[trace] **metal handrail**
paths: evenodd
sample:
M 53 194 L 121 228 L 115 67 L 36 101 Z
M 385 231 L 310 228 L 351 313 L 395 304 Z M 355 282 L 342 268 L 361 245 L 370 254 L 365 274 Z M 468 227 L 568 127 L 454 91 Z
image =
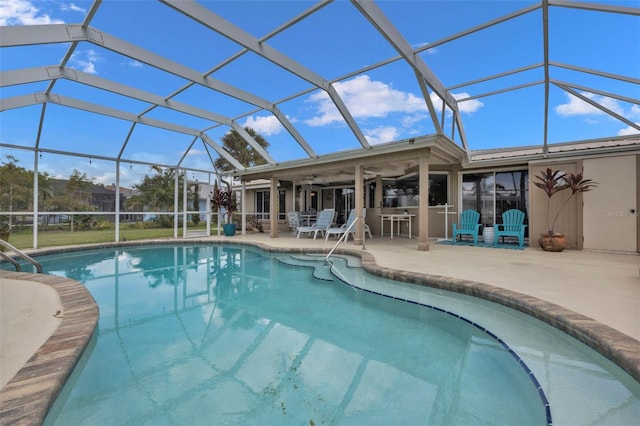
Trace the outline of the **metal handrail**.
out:
M 0 238 L 0 245 L 11 250 L 15 253 L 21 258 L 30 263 L 35 267 L 38 273 L 43 273 L 41 264 L 6 241 Z M 10 256 L 3 252 L 0 252 L 0 256 L 12 263 L 16 269 L 17 272 L 21 272 L 21 268 L 18 262 L 17 262 Z
M 345 231 L 341 236 L 333 247 L 325 258 L 325 261 L 328 261 L 330 256 L 331 256 L 336 249 L 343 240 L 344 239 L 348 238 L 349 233 L 353 227 L 357 222 L 357 221 L 361 219 L 358 215 L 353 222 L 349 225 Z M 363 229 L 363 248 L 364 246 L 365 233 Z

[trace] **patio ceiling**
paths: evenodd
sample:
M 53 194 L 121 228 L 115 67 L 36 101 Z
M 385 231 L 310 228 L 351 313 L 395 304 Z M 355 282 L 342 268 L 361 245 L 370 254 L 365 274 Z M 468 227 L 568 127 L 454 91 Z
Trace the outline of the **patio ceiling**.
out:
M 435 136 L 428 136 L 375 146 L 365 151 L 356 150 L 328 155 L 318 158 L 297 161 L 275 165 L 256 167 L 251 170 L 235 172 L 235 176 L 247 182 L 255 180 L 272 178 L 299 183 L 331 184 L 346 183 L 352 183 L 355 175 L 356 167 L 362 167 L 364 180 L 372 179 L 377 176 L 383 177 L 396 177 L 416 173 L 419 166 L 419 157 L 426 153 L 429 159 L 429 165 L 432 170 L 445 169 L 465 161 L 465 151 L 446 138 Z
M 416 164 L 406 160 L 408 140 L 418 141 L 410 148 L 430 147 L 433 165 L 465 162 L 474 148 L 512 146 L 520 143 L 514 130 L 535 118 L 538 134 L 535 142 L 545 154 L 551 142 L 566 142 L 569 135 L 551 136 L 552 91 L 578 99 L 614 120 L 640 132 L 640 125 L 605 100 L 614 100 L 635 109 L 640 105 L 639 68 L 618 70 L 615 61 L 605 60 L 601 68 L 583 65 L 590 61 L 565 62 L 559 43 L 575 41 L 558 35 L 557 28 L 577 17 L 596 14 L 606 26 L 609 16 L 623 17 L 625 23 L 638 23 L 640 8 L 621 4 L 565 1 L 486 2 L 492 5 L 473 26 L 458 29 L 456 14 L 438 18 L 451 20 L 449 32 L 430 31 L 430 25 L 418 25 L 408 18 L 413 14 L 450 10 L 451 2 L 373 2 L 365 0 L 273 3 L 270 12 L 257 20 L 248 16 L 270 2 L 246 2 L 246 17 L 231 14 L 231 2 L 161 0 L 157 2 L 91 2 L 81 22 L 38 25 L 8 25 L 0 27 L 2 137 L 0 147 L 132 162 L 213 170 L 213 161 L 221 155 L 234 167 L 233 174 L 259 176 L 278 169 L 280 177 L 298 181 L 321 173 L 313 167 L 337 160 L 336 166 L 321 168 L 325 181 L 338 180 L 353 167 L 354 157 L 367 156 L 370 174 L 402 174 Z M 418 95 L 422 114 L 420 124 L 413 125 L 414 136 L 373 140 L 373 130 L 382 128 L 374 116 L 362 116 L 343 87 L 359 79 L 411 87 L 405 91 Z M 502 118 L 491 140 L 474 136 L 475 119 L 464 113 L 463 104 L 481 99 L 490 107 L 490 99 L 514 95 L 502 107 Z M 233 128 L 260 154 L 267 164 L 248 168 L 222 147 L 219 138 Z M 335 127 L 317 137 L 310 123 L 295 116 L 313 96 L 337 114 Z M 110 62 L 133 61 L 135 67 L 121 72 L 92 73 L 76 56 L 89 50 Z M 244 125 L 272 118 L 284 132 L 269 138 L 270 146 L 264 150 L 244 129 Z M 480 37 L 498 27 L 513 28 L 513 38 L 487 39 L 488 55 L 479 59 L 473 50 L 464 51 L 468 38 Z M 536 45 L 519 61 L 508 61 L 510 53 L 503 45 L 528 33 L 535 34 Z M 448 61 L 459 62 L 456 75 L 437 71 L 444 68 L 429 52 L 451 49 Z M 512 123 L 509 112 L 514 103 L 532 112 L 522 113 L 523 124 Z M 101 126 L 82 129 L 85 115 L 102 117 Z M 51 123 L 66 120 L 68 136 L 53 132 Z M 478 60 L 506 67 L 483 67 L 483 75 L 472 72 Z M 207 153 L 205 164 L 191 162 L 191 155 L 199 150 Z M 629 56 L 640 54 L 640 41 L 631 39 Z M 164 160 L 151 161 L 140 152 L 164 153 Z M 315 35 L 311 24 L 332 24 L 337 24 Z M 31 119 L 15 119 L 15 112 L 31 110 Z M 143 38 L 143 22 L 158 31 Z M 89 142 L 109 130 L 109 139 L 94 144 Z M 344 58 L 328 67 L 322 59 L 337 56 Z M 183 52 L 168 52 L 168 43 L 183 46 Z M 76 145 L 62 145 L 64 139 L 78 139 Z M 632 39 L 638 35 L 637 24 L 628 33 Z M 183 39 L 188 30 L 199 38 Z M 390 81 L 400 70 L 401 80 Z M 463 5 L 456 13 L 467 14 Z

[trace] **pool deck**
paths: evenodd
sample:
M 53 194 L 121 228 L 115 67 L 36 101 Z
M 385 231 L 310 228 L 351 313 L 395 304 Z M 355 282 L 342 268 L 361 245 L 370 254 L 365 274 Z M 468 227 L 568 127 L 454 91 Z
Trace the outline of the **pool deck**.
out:
M 429 251 L 417 251 L 417 240 L 404 237 L 389 238 L 377 236 L 366 240 L 366 248 L 349 242 L 341 244 L 339 250 L 362 255 L 364 267 L 382 276 L 446 288 L 500 302 L 538 317 L 565 331 L 579 329 L 571 334 L 617 362 L 622 358 L 624 365 L 620 365 L 638 380 L 640 368 L 640 256 L 633 254 L 607 253 L 569 250 L 559 253 L 549 253 L 533 247 L 522 250 L 444 245 L 432 240 Z M 53 399 L 71 371 L 61 374 L 45 370 L 44 365 L 56 369 L 62 364 L 69 367 L 70 356 L 78 358 L 81 352 L 71 350 L 69 343 L 89 342 L 97 320 L 98 310 L 90 295 L 73 281 L 51 276 L 0 272 L 0 369 L 0 420 L 28 424 L 35 418 L 26 415 L 37 408 L 46 414 L 48 406 L 34 400 L 33 394 L 48 386 L 54 388 Z M 193 238 L 185 242 L 213 241 L 240 244 L 256 244 L 269 249 L 303 250 L 329 252 L 336 240 L 300 238 L 282 232 L 278 238 L 272 238 L 267 234 L 252 234 L 227 237 Z M 57 291 L 59 298 L 51 290 L 51 286 Z M 15 341 L 22 342 L 16 349 Z

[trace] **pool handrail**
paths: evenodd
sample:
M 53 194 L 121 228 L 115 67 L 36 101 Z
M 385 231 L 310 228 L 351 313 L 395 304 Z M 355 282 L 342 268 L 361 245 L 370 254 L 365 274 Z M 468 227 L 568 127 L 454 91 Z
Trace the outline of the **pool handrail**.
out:
M 343 240 L 347 239 L 350 232 L 353 227 L 357 222 L 357 221 L 361 219 L 359 216 L 356 216 L 355 220 L 349 225 L 345 231 L 340 237 L 336 243 L 330 251 L 325 258 L 326 261 L 328 261 L 330 256 L 331 256 L 336 249 Z M 363 249 L 364 247 L 364 233 L 363 231 Z
M 38 273 L 43 273 L 42 267 L 40 263 L 35 260 L 6 241 L 0 238 L 0 245 L 12 251 L 20 258 L 32 264 L 36 269 Z M 19 263 L 14 260 L 11 256 L 0 250 L 1 257 L 13 264 L 17 272 L 21 272 L 21 268 Z

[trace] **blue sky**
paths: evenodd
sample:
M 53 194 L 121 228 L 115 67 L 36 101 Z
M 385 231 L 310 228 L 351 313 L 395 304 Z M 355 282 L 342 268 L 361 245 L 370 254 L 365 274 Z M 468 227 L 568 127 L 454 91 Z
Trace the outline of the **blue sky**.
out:
M 333 84 L 371 145 L 435 133 L 413 71 L 403 60 L 343 78 L 353 72 L 399 55 L 348 1 L 335 1 L 265 42 L 328 81 L 342 78 Z M 204 73 L 241 51 L 241 46 L 191 20 L 166 5 L 153 1 L 112 0 L 103 2 L 89 26 Z M 210 76 L 277 105 L 317 154 L 321 155 L 361 146 L 324 91 L 310 90 L 310 84 L 255 54 L 248 52 Z M 549 16 L 550 61 L 636 79 L 640 78 L 640 16 L 552 7 Z M 542 12 L 538 10 L 418 54 L 447 88 L 543 61 Z M 94 155 L 91 161 L 44 153 L 39 168 L 57 177 L 68 176 L 74 167 L 107 185 L 115 180 L 114 164 L 99 157 L 117 157 L 132 126 L 127 122 L 49 103 L 40 138 L 40 148 Z M 538 85 L 458 103 L 470 149 L 539 145 L 543 142 L 544 85 Z M 532 1 L 387 1 L 376 4 L 415 49 L 537 3 Z M 79 42 L 67 67 L 165 97 L 184 87 L 187 81 L 92 43 Z M 244 102 L 196 85 L 172 99 L 220 114 L 254 128 L 271 143 L 269 152 L 277 162 L 305 158 L 305 152 L 272 115 Z M 638 133 L 636 129 L 605 114 L 551 84 L 549 110 L 549 144 Z M 122 159 L 131 163 L 121 168 L 123 186 L 133 183 L 150 168 L 136 161 L 173 165 L 194 142 L 191 136 L 138 124 L 123 151 Z M 259 39 L 314 5 L 307 1 L 206 1 L 201 4 Z M 92 4 L 88 2 L 0 0 L 0 25 L 80 24 Z M 70 44 L 50 44 L 20 47 L 5 47 L 0 50 L 1 71 L 58 65 Z M 34 147 L 42 106 L 35 105 L 0 113 L 0 143 Z M 52 92 L 137 114 L 147 110 L 148 104 L 67 80 L 58 80 Z M 640 85 L 554 66 L 550 71 L 551 78 L 632 99 L 640 99 Z M 454 97 L 461 99 L 541 80 L 544 76 L 542 67 L 529 71 L 452 90 Z M 218 143 L 230 127 L 158 107 L 145 116 L 201 130 Z M 578 90 L 634 123 L 640 123 L 640 105 Z M 195 141 L 182 165 L 203 170 L 211 169 L 210 158 L 200 140 Z M 1 99 L 45 91 L 47 82 L 1 88 Z M 34 154 L 3 147 L 1 151 L 17 156 L 25 167 L 31 164 Z M 629 8 L 640 8 L 640 1 L 597 2 Z M 451 115 L 445 113 L 445 132 L 450 133 Z

